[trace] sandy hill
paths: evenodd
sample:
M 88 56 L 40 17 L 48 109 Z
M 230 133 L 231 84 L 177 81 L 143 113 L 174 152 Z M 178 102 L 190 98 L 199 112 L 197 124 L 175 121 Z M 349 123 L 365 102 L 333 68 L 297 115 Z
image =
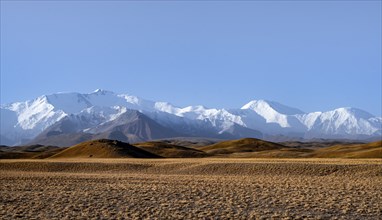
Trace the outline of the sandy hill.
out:
M 252 152 L 270 150 L 281 149 L 286 147 L 283 145 L 258 139 L 252 138 L 243 138 L 245 139 L 233 140 L 225 141 L 217 143 L 212 145 L 206 146 L 199 148 L 198 149 L 208 153 L 216 155 L 223 154 L 241 153 L 246 152 Z
M 315 157 L 329 158 L 334 157 L 339 158 L 382 158 L 382 141 L 377 141 L 375 142 L 363 144 L 345 145 L 335 145 L 333 146 L 320 149 L 317 149 L 312 156 Z
M 133 145 L 142 149 L 157 155 L 168 158 L 190 158 L 205 157 L 208 155 L 204 152 L 199 150 L 172 144 L 168 141 L 149 141 L 151 142 L 138 143 Z
M 58 153 L 49 158 L 161 158 L 157 155 L 131 145 L 130 144 L 114 140 L 101 139 L 97 140 L 84 142 L 68 148 Z

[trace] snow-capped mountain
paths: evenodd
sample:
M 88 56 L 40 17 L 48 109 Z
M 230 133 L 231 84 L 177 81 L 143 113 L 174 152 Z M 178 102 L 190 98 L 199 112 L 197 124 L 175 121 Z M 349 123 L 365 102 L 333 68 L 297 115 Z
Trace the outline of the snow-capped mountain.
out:
M 353 108 L 340 108 L 326 112 L 320 112 L 306 113 L 298 109 L 286 106 L 276 102 L 263 100 L 254 100 L 236 109 L 218 109 L 199 106 L 178 107 L 166 102 L 156 102 L 125 94 L 117 94 L 99 89 L 89 94 L 71 93 L 58 93 L 50 95 L 44 95 L 33 100 L 8 104 L 1 106 L 1 128 L 0 132 L 1 138 L 1 143 L 10 145 L 26 143 L 41 134 L 48 131 L 59 134 L 81 133 L 93 135 L 102 128 L 117 129 L 115 125 L 121 126 L 128 118 L 122 116 L 134 109 L 155 122 L 146 122 L 137 124 L 145 124 L 145 129 L 168 129 L 176 131 L 177 135 L 229 138 L 252 136 L 253 137 L 261 137 L 265 135 L 283 135 L 304 138 L 339 138 L 356 139 L 382 136 L 382 118 L 374 116 L 362 110 Z M 124 135 L 134 130 L 130 127 L 124 130 Z M 62 122 L 69 124 L 64 130 L 56 130 L 63 128 Z M 176 135 L 172 132 L 167 131 L 167 135 Z M 146 136 L 137 138 L 151 137 L 147 133 Z M 110 132 L 105 129 L 101 132 Z M 155 123 L 160 124 L 151 127 Z

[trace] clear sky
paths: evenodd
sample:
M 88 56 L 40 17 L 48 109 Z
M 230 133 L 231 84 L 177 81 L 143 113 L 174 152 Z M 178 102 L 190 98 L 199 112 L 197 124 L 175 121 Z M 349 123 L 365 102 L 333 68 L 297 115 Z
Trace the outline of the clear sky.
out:
M 134 95 L 157 101 L 167 101 L 179 106 L 198 105 L 222 108 L 237 108 L 254 99 L 264 99 L 276 101 L 308 112 L 329 110 L 339 107 L 351 106 L 363 109 L 375 115 L 381 116 L 381 86 L 381 1 L 207 1 L 144 1 L 5 1 L 1 0 L 1 104 L 28 100 L 44 94 L 67 91 L 88 93 L 98 88 Z

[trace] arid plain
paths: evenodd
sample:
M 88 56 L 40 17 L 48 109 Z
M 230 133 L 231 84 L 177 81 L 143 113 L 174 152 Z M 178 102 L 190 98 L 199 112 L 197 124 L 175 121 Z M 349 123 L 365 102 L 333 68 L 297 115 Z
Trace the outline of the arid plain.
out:
M 0 219 L 7 219 L 190 219 L 379 219 L 382 214 L 382 159 L 262 159 L 256 158 L 246 159 L 224 158 L 138 159 L 127 158 L 121 159 L 66 159 L 27 160 L 0 160 L 0 187 Z

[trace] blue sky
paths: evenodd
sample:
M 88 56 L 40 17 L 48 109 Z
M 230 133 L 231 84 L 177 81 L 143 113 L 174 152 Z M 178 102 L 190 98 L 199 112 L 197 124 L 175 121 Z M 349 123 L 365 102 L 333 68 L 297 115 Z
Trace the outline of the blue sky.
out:
M 358 107 L 376 115 L 381 115 L 382 86 L 381 71 L 381 1 L 240 1 L 186 1 L 182 2 L 164 1 L 79 1 L 1 1 L 1 104 L 27 100 L 45 94 L 65 91 L 88 92 L 100 88 L 120 93 L 126 93 L 157 101 L 168 101 L 179 106 L 202 104 L 208 107 L 231 108 L 240 107 L 254 98 L 272 100 L 308 111 L 323 111 L 346 106 Z

